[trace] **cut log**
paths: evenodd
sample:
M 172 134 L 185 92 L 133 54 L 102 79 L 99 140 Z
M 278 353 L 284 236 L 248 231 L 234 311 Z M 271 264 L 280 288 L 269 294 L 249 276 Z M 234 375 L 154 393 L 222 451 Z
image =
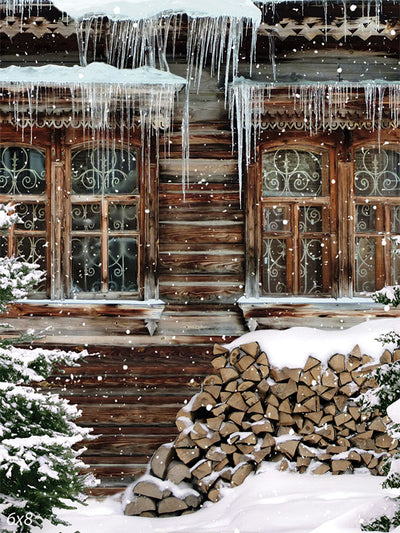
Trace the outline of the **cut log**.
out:
M 375 442 L 376 442 L 376 446 L 379 448 L 390 450 L 397 448 L 398 442 L 398 441 L 387 434 L 383 434 L 376 437 Z
M 140 496 L 146 496 L 151 498 L 160 500 L 163 496 L 162 492 L 156 484 L 149 481 L 140 481 L 133 487 L 133 494 Z
M 187 411 L 182 408 L 181 408 L 178 412 L 176 416 L 175 423 L 177 428 L 179 432 L 183 431 L 193 423 L 193 417 L 192 413 Z
M 235 368 L 231 367 L 221 368 L 220 372 L 223 383 L 227 383 L 231 381 L 236 380 L 239 378 L 239 374 L 237 370 Z
M 208 386 L 222 385 L 222 380 L 220 376 L 216 375 L 210 375 L 206 377 L 203 382 L 203 385 Z
M 234 366 L 237 362 L 241 356 L 241 353 L 239 348 L 237 347 L 230 352 L 229 357 L 229 361 L 232 366 Z
M 256 403 L 259 402 L 259 396 L 254 393 L 250 391 L 246 391 L 242 393 L 242 396 L 246 404 L 250 407 Z
M 311 356 L 309 356 L 304 367 L 304 372 L 306 372 L 311 369 L 321 364 L 321 361 Z
M 285 367 L 281 368 L 273 367 L 270 370 L 270 375 L 273 380 L 279 382 L 287 381 L 291 379 L 297 383 L 299 380 L 302 370 L 298 368 L 291 368 Z
M 313 469 L 312 472 L 313 474 L 318 475 L 322 475 L 330 471 L 330 467 L 326 464 L 320 464 L 320 465 Z
M 311 458 L 315 458 L 316 456 L 315 452 L 308 447 L 301 443 L 300 443 L 297 451 L 300 456 L 305 457 Z
M 180 433 L 177 437 L 174 444 L 175 449 L 182 448 L 186 448 L 195 447 L 195 443 L 190 437 L 190 436 L 184 433 Z
M 201 502 L 201 498 L 200 495 L 190 494 L 184 498 L 185 503 L 190 507 L 196 509 L 200 506 Z
M 308 420 L 307 419 L 303 425 L 303 426 L 299 432 L 302 435 L 306 435 L 310 434 L 314 432 L 315 428 L 314 424 L 310 421 Z
M 316 381 L 311 373 L 311 371 L 309 371 L 302 374 L 299 381 L 304 384 L 310 387 L 317 384 Z
M 216 343 L 215 343 L 213 347 L 213 355 L 215 356 L 219 356 L 223 354 L 228 354 L 229 352 L 229 350 L 225 347 Z
M 317 411 L 315 412 L 306 413 L 305 416 L 305 417 L 311 420 L 314 424 L 319 425 L 321 418 L 322 420 L 323 415 L 323 411 Z
M 252 430 L 256 436 L 257 435 L 264 433 L 271 433 L 274 431 L 274 427 L 270 420 L 262 420 L 262 421 L 251 424 L 251 425 Z
M 240 349 L 246 353 L 247 354 L 255 358 L 257 355 L 259 351 L 259 345 L 257 342 L 253 342 L 251 343 L 245 344 L 240 346 Z
M 224 390 L 227 392 L 237 392 L 239 384 L 239 382 L 238 380 L 234 380 L 226 384 L 225 385 Z
M 335 395 L 333 399 L 338 411 L 342 412 L 344 408 L 348 401 L 346 396 L 342 395 Z
M 241 411 L 245 411 L 249 408 L 248 407 L 244 401 L 241 393 L 235 393 L 227 400 L 227 404 L 234 409 Z
M 328 368 L 322 375 L 321 380 L 321 384 L 328 387 L 336 387 L 338 382 L 338 378 L 336 374 L 330 369 Z
M 318 412 L 320 408 L 320 403 L 318 395 L 310 398 L 303 402 L 303 407 L 305 408 L 310 412 Z
M 159 502 L 157 511 L 160 515 L 174 513 L 188 509 L 188 505 L 186 504 L 184 500 L 181 500 L 173 496 L 169 496 L 171 497 L 166 498 Z
M 237 449 L 235 445 L 226 443 L 221 443 L 221 449 L 227 454 L 233 454 Z
M 386 426 L 381 417 L 375 417 L 368 425 L 368 429 L 379 432 L 386 432 Z
M 231 484 L 233 487 L 241 485 L 243 482 L 254 469 L 253 465 L 249 463 L 245 463 L 237 468 L 232 475 L 231 482 Z
M 257 364 L 269 367 L 270 366 L 268 358 L 264 351 L 258 357 L 256 361 L 257 363 Z
M 339 385 L 342 386 L 343 386 L 351 382 L 352 380 L 352 378 L 350 372 L 344 371 L 339 374 Z
M 175 450 L 171 444 L 166 444 L 160 446 L 153 455 L 150 461 L 150 467 L 151 471 L 154 475 L 160 479 L 164 479 L 169 465 L 173 459 L 175 455 Z
M 305 400 L 313 396 L 315 396 L 315 392 L 310 388 L 306 385 L 300 384 L 298 387 L 296 400 L 298 403 L 302 403 Z
M 225 438 L 232 434 L 240 431 L 240 428 L 232 421 L 228 421 L 224 423 L 223 423 L 219 431 L 220 435 Z
M 207 451 L 206 458 L 212 461 L 220 462 L 226 458 L 226 453 L 222 451 L 223 450 L 219 447 L 214 447 L 216 446 L 212 447 Z
M 256 391 L 260 397 L 260 399 L 264 400 L 269 392 L 270 386 L 266 379 L 264 379 L 258 383 L 256 389 Z
M 261 448 L 273 448 L 275 445 L 275 438 L 272 436 L 268 434 L 264 437 L 264 438 L 261 445 Z
M 247 411 L 248 414 L 253 414 L 253 413 L 262 415 L 264 414 L 264 410 L 262 405 L 260 401 L 258 401 L 258 402 L 251 406 Z
M 281 400 L 283 400 L 296 393 L 298 389 L 297 383 L 294 380 L 290 379 L 286 382 L 277 383 L 271 386 L 271 391 L 275 396 Z
M 178 463 L 171 465 L 167 473 L 167 479 L 173 483 L 179 485 L 184 479 L 190 479 L 191 475 L 190 470 L 185 464 L 181 463 Z
M 320 392 L 319 394 L 321 398 L 327 401 L 331 401 L 333 397 L 337 394 L 338 388 L 336 387 L 332 387 L 334 388 L 325 388 L 327 389 L 323 392 Z
M 279 416 L 279 424 L 282 426 L 292 426 L 295 422 L 294 418 L 289 414 L 287 413 L 281 412 Z
M 400 360 L 400 349 L 395 349 L 393 353 L 393 362 L 396 362 Z
M 259 382 L 262 378 L 262 377 L 257 369 L 254 365 L 251 365 L 247 370 L 242 373 L 242 378 L 243 380 L 247 380 L 255 382 Z
M 263 448 L 263 449 L 258 451 L 254 451 L 252 454 L 254 458 L 254 461 L 258 464 L 262 462 L 271 452 L 272 448 Z
M 276 449 L 285 455 L 291 460 L 294 456 L 296 453 L 299 444 L 299 440 L 290 440 L 276 445 Z
M 219 430 L 221 426 L 224 421 L 224 416 L 220 415 L 221 416 L 212 417 L 207 419 L 206 421 L 208 428 L 209 428 L 214 431 L 219 431 Z
M 345 356 L 341 354 L 335 354 L 330 359 L 329 358 L 328 365 L 334 372 L 339 373 L 345 370 Z
M 391 363 L 392 361 L 392 355 L 390 351 L 386 349 L 383 353 L 380 358 L 380 363 L 384 364 Z
M 334 441 L 336 437 L 336 433 L 335 430 L 332 425 L 329 424 L 325 426 L 326 427 L 316 429 L 316 433 L 329 441 Z
M 279 414 L 277 409 L 275 406 L 268 404 L 266 408 L 266 410 L 265 414 L 268 419 L 275 420 L 279 420 Z
M 244 355 L 246 356 L 241 357 L 235 364 L 236 369 L 241 373 L 245 372 L 250 366 L 254 364 L 255 361 L 254 358 L 248 355 Z
M 215 385 L 206 385 L 208 386 L 203 386 L 203 391 L 209 393 L 214 399 L 218 400 L 220 392 L 221 392 L 221 386 Z
M 178 457 L 184 464 L 188 465 L 198 459 L 200 455 L 200 449 L 198 448 L 176 448 L 176 453 Z
M 229 406 L 226 404 L 222 403 L 217 405 L 211 410 L 211 411 L 213 415 L 217 417 L 221 415 L 227 411 L 228 409 L 229 411 Z
M 196 465 L 191 471 L 192 475 L 198 479 L 200 480 L 207 476 L 211 474 L 212 470 L 212 461 L 208 460 L 203 460 L 203 461 Z
M 245 414 L 243 411 L 234 411 L 229 414 L 229 419 L 238 425 L 241 425 Z
M 334 417 L 335 425 L 338 426 L 343 425 L 350 420 L 353 420 L 351 414 L 349 413 L 343 412 Z
M 156 511 L 156 505 L 154 501 L 150 498 L 142 496 L 136 497 L 130 502 L 126 506 L 124 511 L 125 515 L 132 516 L 137 516 L 144 512 L 152 511 Z
M 208 493 L 208 498 L 211 502 L 215 503 L 219 501 L 220 499 L 220 493 L 219 489 L 214 487 L 215 488 L 210 489 L 210 490 Z
M 346 362 L 346 370 L 349 372 L 351 372 L 355 370 L 360 367 L 362 363 L 361 361 L 361 357 L 357 357 L 353 355 L 349 355 L 349 356 Z
M 210 408 L 216 405 L 216 400 L 209 393 L 205 392 L 202 392 L 193 397 L 191 407 L 191 411 L 194 412 L 202 408 L 207 408 L 212 409 Z
M 220 442 L 221 438 L 218 432 L 215 432 L 211 437 L 207 437 L 199 439 L 196 442 L 197 446 L 202 449 L 205 450 L 209 449 L 210 447 L 219 442 Z
M 227 358 L 223 355 L 220 355 L 220 356 L 213 358 L 211 362 L 212 366 L 217 370 L 224 368 L 227 362 Z
M 239 383 L 237 388 L 238 392 L 243 392 L 253 388 L 255 385 L 255 383 L 251 381 L 244 381 L 240 383 Z
M 347 460 L 340 459 L 338 460 L 332 460 L 331 465 L 332 473 L 342 473 L 347 471 L 347 470 L 352 468 L 351 462 Z

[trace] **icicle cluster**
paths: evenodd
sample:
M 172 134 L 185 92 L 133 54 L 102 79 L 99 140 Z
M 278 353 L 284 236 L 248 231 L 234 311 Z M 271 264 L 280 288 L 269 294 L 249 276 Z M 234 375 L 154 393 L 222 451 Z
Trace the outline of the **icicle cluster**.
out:
M 51 65 L 44 67 L 10 67 L 2 70 L 0 80 L 0 94 L 11 110 L 9 118 L 23 133 L 26 128 L 32 132 L 32 126 L 38 123 L 39 116 L 50 122 L 58 117 L 60 107 L 68 111 L 68 123 L 72 126 L 83 125 L 90 133 L 89 138 L 106 142 L 119 134 L 121 140 L 129 139 L 130 133 L 139 125 L 142 138 L 143 153 L 150 154 L 151 140 L 154 132 L 156 140 L 156 155 L 158 159 L 160 130 L 166 131 L 165 140 L 169 142 L 170 127 L 173 123 L 175 95 L 186 83 L 183 78 L 147 67 L 134 70 L 119 70 L 109 65 L 93 63 L 86 67 L 63 67 Z M 184 113 L 182 133 L 187 144 L 188 128 L 186 124 L 189 117 Z
M 393 129 L 400 127 L 400 82 L 377 81 L 355 82 L 321 82 L 298 84 L 261 83 L 242 79 L 237 79 L 230 87 L 229 108 L 233 139 L 236 128 L 237 138 L 240 181 L 242 177 L 242 171 L 241 166 L 243 159 L 248 167 L 255 150 L 260 133 L 262 120 L 266 103 L 271 99 L 274 89 L 287 89 L 289 98 L 293 100 L 294 110 L 302 114 L 304 127 L 311 135 L 320 131 L 333 129 L 341 112 L 346 109 L 348 103 L 355 100 L 364 101 L 365 105 L 366 120 L 370 129 L 380 132 L 385 108 L 388 110 Z
M 233 76 L 237 75 L 239 60 L 239 51 L 244 30 L 249 30 L 252 23 L 251 19 L 244 19 L 235 17 L 222 16 L 214 18 L 210 17 L 195 18 L 187 17 L 187 65 L 187 79 L 198 88 L 203 68 L 209 55 L 211 56 L 211 75 L 216 74 L 220 79 L 223 62 L 225 65 L 225 83 L 227 84 L 231 67 Z M 130 20 L 113 20 L 109 21 L 107 62 L 124 69 L 130 61 L 135 68 L 146 64 L 153 67 L 159 66 L 162 70 L 168 70 L 168 63 L 166 57 L 168 39 L 170 35 L 175 48 L 175 41 L 183 30 L 183 14 L 175 14 L 154 19 Z M 100 33 L 97 16 L 76 21 L 81 64 L 85 65 L 88 60 L 90 39 L 92 35 L 92 50 L 96 50 L 96 41 Z M 252 42 L 251 59 L 254 55 L 257 32 L 257 26 L 252 25 Z

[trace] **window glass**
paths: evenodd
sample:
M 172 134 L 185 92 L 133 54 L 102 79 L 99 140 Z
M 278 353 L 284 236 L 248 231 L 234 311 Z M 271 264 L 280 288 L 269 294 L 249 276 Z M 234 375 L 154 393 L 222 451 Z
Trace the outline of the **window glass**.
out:
M 136 152 L 123 149 L 77 149 L 72 151 L 71 161 L 71 293 L 103 294 L 138 291 L 139 257 L 138 252 L 140 244 L 139 231 L 139 203 Z

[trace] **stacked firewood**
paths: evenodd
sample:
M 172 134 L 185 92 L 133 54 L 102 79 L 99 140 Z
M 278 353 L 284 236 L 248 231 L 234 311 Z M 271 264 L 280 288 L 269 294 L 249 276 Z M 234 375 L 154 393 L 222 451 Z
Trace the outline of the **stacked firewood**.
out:
M 269 363 L 267 354 L 262 351 L 257 342 L 236 347 L 230 352 L 222 346 L 215 345 L 212 364 L 216 372 L 205 379 L 200 393 L 178 412 L 176 419 L 179 434 L 173 443 L 159 447 L 151 459 L 147 475 L 137 481 L 127 491 L 125 514 L 145 516 L 165 516 L 194 512 L 205 500 L 218 501 L 221 487 L 240 485 L 252 471 L 256 471 L 263 460 L 275 461 L 283 471 L 287 469 L 316 474 L 350 472 L 359 467 L 367 467 L 374 475 L 381 474 L 386 457 L 395 453 L 398 443 L 386 433 L 387 418 L 376 412 L 371 415 L 361 414 L 355 398 L 377 384 L 367 376 L 377 366 L 400 359 L 400 350 L 395 350 L 393 354 L 386 350 L 377 364 L 356 345 L 350 354 L 333 354 L 325 365 L 315 357 L 309 356 L 303 368 L 276 368 Z

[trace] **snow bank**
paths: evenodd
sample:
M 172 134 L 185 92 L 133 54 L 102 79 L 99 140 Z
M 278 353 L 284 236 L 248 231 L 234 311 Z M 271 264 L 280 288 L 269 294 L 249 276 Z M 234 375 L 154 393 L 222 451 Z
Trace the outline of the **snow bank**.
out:
M 322 330 L 314 328 L 296 327 L 285 330 L 261 330 L 243 335 L 231 343 L 226 345 L 229 350 L 239 345 L 254 342 L 258 342 L 260 346 L 266 353 L 272 365 L 280 367 L 298 368 L 303 367 L 309 355 L 319 359 L 323 364 L 327 364 L 327 359 L 335 353 L 347 354 L 358 344 L 362 352 L 378 360 L 384 350 L 382 343 L 375 339 L 381 335 L 390 331 L 400 332 L 400 319 L 378 319 L 368 321 L 345 330 Z M 394 350 L 395 344 L 384 346 L 390 350 Z
M 192 18 L 216 17 L 224 17 L 250 19 L 258 25 L 261 19 L 261 13 L 251 0 L 153 0 L 122 0 L 118 1 L 108 0 L 85 0 L 81 1 L 73 0 L 52 0 L 55 7 L 75 19 L 90 18 L 94 16 L 106 16 L 113 20 L 140 20 L 154 18 L 165 15 L 178 14 L 186 14 Z
M 190 515 L 173 518 L 140 518 L 123 516 L 118 499 L 110 498 L 103 502 L 89 501 L 89 505 L 74 511 L 60 511 L 60 517 L 72 523 L 70 527 L 46 525 L 42 531 L 34 527 L 31 533 L 73 533 L 78 530 L 82 533 L 109 533 L 114 530 L 123 533 L 130 533 L 134 531 L 142 533 L 255 533 L 309 533 L 319 527 L 318 531 L 328 533 L 338 532 L 359 533 L 359 518 L 364 517 L 365 512 L 370 519 L 369 509 L 378 500 L 382 504 L 380 483 L 381 479 L 363 472 L 348 476 L 297 474 L 277 471 L 275 464 L 264 464 L 260 473 L 248 477 L 244 484 L 234 489 L 226 489 L 222 501 L 208 506 Z M 336 522 L 342 529 L 324 528 L 323 524 Z M 361 504 L 362 512 L 358 511 Z

